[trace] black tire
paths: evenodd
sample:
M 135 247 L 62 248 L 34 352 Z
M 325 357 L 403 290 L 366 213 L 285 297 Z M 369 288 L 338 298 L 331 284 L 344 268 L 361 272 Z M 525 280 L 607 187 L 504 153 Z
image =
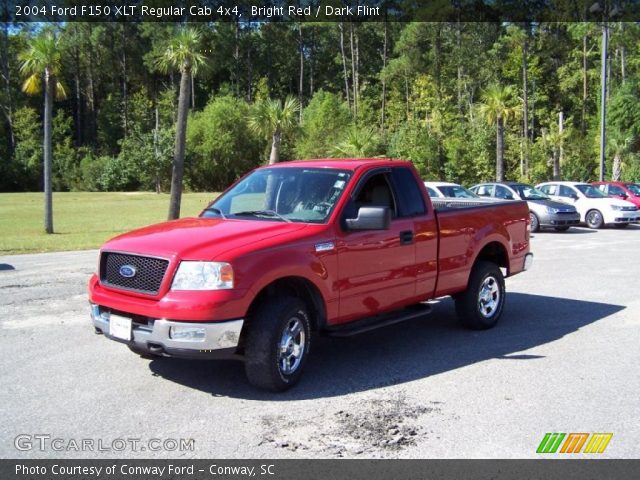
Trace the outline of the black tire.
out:
M 484 261 L 478 261 L 472 270 L 466 290 L 455 297 L 456 310 L 460 321 L 465 327 L 476 330 L 485 330 L 495 326 L 503 311 L 505 300 L 505 285 L 502 273 L 498 266 L 492 262 Z
M 530 212 L 531 231 L 532 233 L 536 232 L 540 230 L 540 225 L 539 220 L 536 214 L 532 212 Z
M 586 223 L 589 228 L 594 229 L 601 229 L 604 225 L 604 220 L 601 212 L 596 209 L 588 211 L 585 217 Z
M 565 231 L 569 230 L 570 226 L 561 226 L 557 227 L 554 227 L 555 231 L 560 232 L 567 232 Z
M 131 345 L 127 345 L 130 351 L 144 358 L 152 359 L 157 358 L 160 356 L 140 349 L 135 346 Z
M 618 224 L 614 224 L 614 227 L 619 229 L 623 229 L 628 227 L 629 224 L 627 223 L 622 223 Z
M 296 384 L 300 378 L 310 351 L 310 321 L 306 306 L 301 300 L 291 297 L 275 297 L 266 300 L 251 316 L 248 327 L 245 350 L 245 372 L 250 383 L 257 388 L 278 392 L 286 390 Z M 287 351 L 283 353 L 281 345 L 287 339 Z

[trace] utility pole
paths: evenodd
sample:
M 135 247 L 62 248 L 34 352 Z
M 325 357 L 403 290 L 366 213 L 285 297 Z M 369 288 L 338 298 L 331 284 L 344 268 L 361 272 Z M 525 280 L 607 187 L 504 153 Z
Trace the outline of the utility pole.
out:
M 607 81 L 607 67 L 608 33 L 608 27 L 606 15 L 602 27 L 602 42 L 601 65 L 601 100 L 600 145 L 600 171 L 599 180 L 604 182 L 605 176 L 605 160 L 606 138 L 606 103 Z
M 563 142 L 564 124 L 564 115 L 562 109 L 559 113 L 559 119 L 558 128 L 560 140 L 559 153 L 559 162 L 562 161 L 563 155 L 563 146 L 562 140 Z

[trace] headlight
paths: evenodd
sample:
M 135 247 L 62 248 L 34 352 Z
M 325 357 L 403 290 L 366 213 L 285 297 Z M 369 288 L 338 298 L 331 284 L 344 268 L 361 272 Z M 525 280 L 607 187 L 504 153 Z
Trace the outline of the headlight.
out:
M 618 205 L 610 205 L 611 209 L 615 211 L 621 211 L 623 207 L 622 207 Z
M 230 264 L 222 262 L 212 262 L 182 261 L 173 280 L 172 286 L 172 290 L 211 290 L 232 289 L 234 285 L 234 279 L 233 270 Z
M 555 214 L 558 213 L 559 209 L 551 207 L 546 207 L 546 209 L 547 213 L 551 214 Z

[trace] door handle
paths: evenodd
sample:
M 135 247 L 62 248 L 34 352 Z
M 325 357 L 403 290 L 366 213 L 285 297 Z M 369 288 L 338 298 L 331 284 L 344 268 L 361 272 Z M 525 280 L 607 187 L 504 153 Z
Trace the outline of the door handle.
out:
M 403 245 L 408 245 L 413 243 L 414 237 L 413 231 L 402 231 L 404 232 L 400 232 L 400 244 Z

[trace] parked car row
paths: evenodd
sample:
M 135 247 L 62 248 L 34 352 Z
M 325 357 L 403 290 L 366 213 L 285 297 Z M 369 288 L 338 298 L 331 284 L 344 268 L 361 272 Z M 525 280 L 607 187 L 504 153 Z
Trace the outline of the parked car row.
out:
M 467 189 L 455 183 L 441 182 L 424 182 L 428 192 L 433 198 L 448 198 L 457 199 L 482 198 L 494 201 L 526 201 L 530 210 L 531 230 L 535 232 L 543 228 L 552 228 L 557 231 L 566 231 L 572 226 L 584 224 L 590 228 L 598 229 L 610 224 L 617 228 L 625 228 L 628 224 L 640 221 L 640 185 L 634 183 L 613 181 L 588 183 L 565 181 L 550 181 L 533 186 L 518 182 L 490 182 L 478 184 Z

